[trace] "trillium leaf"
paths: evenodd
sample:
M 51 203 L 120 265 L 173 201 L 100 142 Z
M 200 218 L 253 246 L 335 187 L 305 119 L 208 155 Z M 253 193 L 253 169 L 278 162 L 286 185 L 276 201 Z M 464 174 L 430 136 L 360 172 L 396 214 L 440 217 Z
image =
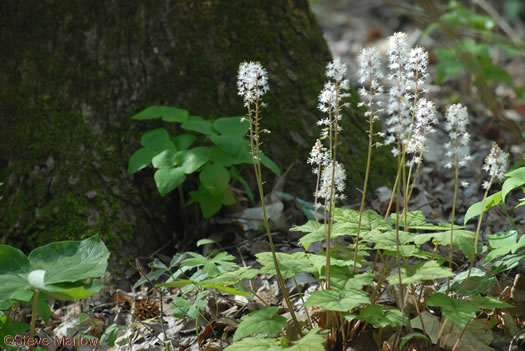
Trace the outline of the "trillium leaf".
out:
M 151 164 L 153 157 L 159 153 L 154 149 L 145 147 L 136 151 L 131 157 L 128 164 L 128 168 L 127 172 L 129 176 L 130 175 L 135 173 Z
M 245 138 L 241 136 L 229 135 L 212 135 L 210 138 L 213 143 L 225 153 L 234 157 L 242 150 L 242 145 L 249 143 Z
M 155 183 L 159 192 L 161 196 L 164 196 L 182 184 L 185 180 L 185 175 L 183 169 L 180 167 L 173 168 L 163 168 L 159 169 L 155 172 L 154 177 Z
M 168 106 L 151 106 L 133 116 L 130 118 L 137 120 L 148 120 L 160 118 L 167 122 L 175 122 L 184 123 L 188 118 L 189 114 L 186 110 Z
M 280 174 L 280 170 L 278 166 L 268 157 L 262 152 L 261 153 L 261 163 L 267 168 L 271 170 L 274 174 L 279 176 Z
M 213 128 L 219 132 L 224 135 L 239 136 L 244 137 L 249 129 L 249 121 L 248 117 L 244 116 L 240 116 L 238 117 L 227 117 L 219 118 L 213 123 Z M 241 123 L 241 118 L 243 120 Z
M 280 331 L 288 325 L 286 318 L 283 317 L 277 314 L 279 308 L 275 306 L 271 306 L 269 307 L 265 307 L 261 309 L 244 316 L 235 333 L 233 339 L 235 342 L 245 337 L 263 333 L 272 338 L 276 336 Z
M 219 199 L 222 199 L 224 193 L 228 186 L 230 179 L 230 175 L 227 169 L 219 165 L 215 164 L 207 164 L 200 173 L 199 178 L 204 188 L 215 197 Z
M 170 140 L 169 134 L 165 128 L 157 128 L 144 133 L 140 142 L 144 147 L 148 147 L 155 150 L 161 151 L 165 149 L 165 145 L 169 145 L 170 142 L 174 147 L 174 145 Z
M 49 295 L 57 299 L 67 301 L 73 301 L 86 298 L 95 294 L 103 287 L 102 283 L 97 279 L 93 279 L 86 283 L 82 281 L 74 282 L 68 282 L 53 284 L 46 284 L 45 288 L 43 291 Z
M 182 128 L 186 130 L 198 132 L 202 134 L 209 135 L 214 135 L 216 134 L 212 127 L 212 123 L 210 121 L 200 118 L 202 117 L 196 116 L 190 116 L 186 122 L 181 125 Z
M 93 237 L 80 241 L 71 241 L 55 242 L 38 248 L 32 251 L 28 257 L 33 270 L 41 269 L 46 271 L 45 276 L 45 285 L 66 282 L 75 282 L 86 279 L 100 277 L 105 273 L 107 266 L 107 262 L 110 253 L 98 236 Z
M 208 162 L 209 158 L 207 152 L 208 148 L 196 147 L 188 150 L 183 150 L 176 153 L 174 158 L 175 164 L 179 166 L 183 170 L 185 174 L 190 174 L 195 172 L 201 167 Z
M 189 148 L 197 138 L 195 135 L 189 134 L 183 134 L 171 138 L 171 139 L 175 146 L 177 150 L 185 150 Z
M 175 162 L 175 155 L 176 151 L 173 149 L 166 149 L 153 157 L 151 160 L 153 167 L 158 168 L 156 169 L 167 168 L 171 168 L 174 166 Z

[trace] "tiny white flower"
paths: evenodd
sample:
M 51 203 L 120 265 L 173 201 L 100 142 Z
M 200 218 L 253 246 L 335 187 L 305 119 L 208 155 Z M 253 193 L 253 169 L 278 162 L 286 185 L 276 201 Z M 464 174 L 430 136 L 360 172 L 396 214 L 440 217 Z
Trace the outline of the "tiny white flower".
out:
M 248 107 L 251 103 L 255 103 L 257 99 L 262 97 L 269 89 L 268 82 L 267 73 L 260 63 L 256 62 L 244 62 L 239 65 L 237 85 L 238 89 L 238 94 L 244 98 L 245 107 Z
M 485 189 L 486 189 L 490 186 L 490 182 L 489 181 L 485 181 L 482 183 L 482 187 Z
M 504 175 L 509 165 L 509 154 L 502 151 L 496 143 L 493 143 L 493 145 L 489 155 L 485 159 L 483 169 L 488 172 L 490 176 L 500 180 L 504 178 Z
M 469 183 L 468 182 L 463 180 L 462 182 L 461 180 L 461 185 L 463 188 L 467 188 L 469 185 Z
M 344 197 L 343 193 L 345 189 L 346 174 L 343 165 L 336 161 L 335 164 L 335 171 L 333 168 L 334 162 L 330 162 L 327 166 L 324 167 L 321 176 L 321 183 L 319 189 L 316 194 L 315 194 L 317 198 L 323 198 L 329 200 L 331 191 L 332 183 L 334 184 L 334 191 L 336 199 L 343 199 Z M 334 172 L 334 177 L 332 182 L 332 172 Z

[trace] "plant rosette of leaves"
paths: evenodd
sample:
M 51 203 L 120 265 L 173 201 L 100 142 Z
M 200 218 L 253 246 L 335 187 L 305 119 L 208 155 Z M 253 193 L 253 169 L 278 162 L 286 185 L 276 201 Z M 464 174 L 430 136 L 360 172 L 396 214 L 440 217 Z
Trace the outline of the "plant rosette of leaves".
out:
M 160 195 L 164 196 L 183 184 L 186 180 L 186 176 L 198 172 L 200 183 L 198 189 L 189 193 L 190 199 L 186 204 L 199 203 L 204 218 L 209 218 L 219 211 L 223 205 L 231 205 L 235 203 L 235 199 L 230 187 L 232 181 L 239 182 L 244 188 L 248 197 L 253 201 L 253 194 L 248 184 L 240 175 L 234 165 L 245 164 L 252 164 L 253 160 L 250 151 L 250 143 L 245 137 L 249 127 L 249 122 L 243 117 L 224 117 L 213 120 L 207 120 L 197 116 L 191 116 L 187 110 L 166 106 L 152 106 L 131 117 L 136 120 L 145 120 L 160 119 L 165 122 L 172 122 L 179 123 L 182 130 L 203 135 L 205 142 L 211 141 L 212 146 L 192 146 L 198 138 L 194 134 L 184 133 L 172 137 L 165 128 L 157 128 L 145 133 L 140 140 L 142 147 L 131 156 L 128 166 L 128 175 L 131 175 L 148 166 L 152 165 L 155 169 L 154 180 Z M 276 175 L 280 175 L 280 170 L 274 162 L 261 152 L 261 163 Z
M 7 310 L 17 301 L 30 304 L 33 299 L 33 310 L 47 323 L 50 317 L 51 312 L 47 302 L 48 297 L 53 297 L 59 300 L 72 301 L 86 298 L 98 292 L 103 286 L 99 279 L 106 271 L 108 260 L 110 254 L 105 245 L 97 235 L 81 241 L 71 241 L 55 242 L 35 249 L 27 256 L 20 250 L 8 245 L 0 245 L 0 306 L 0 310 Z M 7 316 L 0 311 L 0 346 L 5 349 L 2 338 L 6 335 L 16 335 L 29 330 L 29 324 L 13 321 L 7 321 Z M 32 315 L 33 320 L 37 315 Z

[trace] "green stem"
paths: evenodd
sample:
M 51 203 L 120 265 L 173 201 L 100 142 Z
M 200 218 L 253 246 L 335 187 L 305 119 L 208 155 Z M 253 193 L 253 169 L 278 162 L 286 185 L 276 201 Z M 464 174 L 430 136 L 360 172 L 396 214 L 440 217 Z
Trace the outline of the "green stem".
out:
M 328 229 L 326 237 L 326 262 L 325 266 L 326 276 L 326 289 L 330 290 L 331 266 L 331 234 L 333 226 L 335 203 L 335 179 L 336 157 L 338 133 L 338 129 L 339 109 L 340 107 L 337 103 L 334 110 L 335 114 L 332 121 L 332 114 L 330 109 L 329 112 L 329 119 L 330 161 L 332 165 L 332 169 L 330 193 L 329 216 Z M 335 82 L 335 101 L 339 101 L 339 82 Z
M 475 237 L 473 252 L 471 257 L 470 262 L 468 273 L 466 281 L 470 278 L 471 272 L 475 259 L 477 255 L 476 250 L 477 252 L 477 247 L 479 238 L 479 234 L 483 217 L 484 211 L 485 213 L 485 208 L 487 196 L 493 181 L 494 177 L 491 177 L 491 178 L 484 194 L 483 201 L 482 199 L 481 211 L 476 230 Z
M 259 125 L 259 100 L 257 99 L 255 103 L 255 116 L 252 116 L 253 112 L 249 107 L 250 127 L 250 134 L 252 157 L 260 196 L 261 200 L 261 204 L 267 237 L 270 245 L 273 260 L 276 271 L 277 280 L 285 301 L 288 308 L 298 334 L 302 336 L 300 325 L 295 313 L 293 306 L 288 294 L 286 287 L 279 265 L 273 240 L 271 235 L 268 218 L 265 206 L 264 193 L 262 183 L 261 160 L 260 156 Z
M 454 233 L 455 215 L 457 195 L 458 190 L 459 174 L 459 157 L 456 151 L 456 157 L 455 162 L 456 162 L 454 191 L 451 218 L 450 244 L 449 259 L 449 267 L 452 271 L 453 258 L 454 240 L 453 242 L 454 237 Z M 450 277 L 448 277 L 447 282 L 447 295 L 450 289 Z M 457 140 L 456 143 L 457 145 Z
M 369 143 L 368 150 L 367 163 L 364 182 L 360 208 L 359 218 L 356 237 L 355 242 L 355 249 L 354 256 L 353 269 L 354 273 L 357 272 L 357 264 L 358 250 L 360 237 L 360 233 L 364 209 L 368 182 L 371 162 L 373 143 L 373 126 L 374 118 L 372 104 L 370 101 L 369 106 L 370 115 L 369 118 Z
M 34 340 L 35 334 L 36 325 L 37 313 L 38 304 L 39 290 L 35 290 L 33 294 L 32 315 L 31 315 L 30 336 L 30 340 Z M 32 344 L 29 348 L 29 351 L 33 351 L 33 347 Z

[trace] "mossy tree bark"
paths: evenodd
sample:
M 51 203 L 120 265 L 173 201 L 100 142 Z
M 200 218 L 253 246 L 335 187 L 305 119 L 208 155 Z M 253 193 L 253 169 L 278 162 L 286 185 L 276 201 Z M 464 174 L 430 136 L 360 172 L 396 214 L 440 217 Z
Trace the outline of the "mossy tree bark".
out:
M 76 239 L 98 233 L 117 247 L 123 240 L 132 242 L 130 253 L 143 255 L 158 247 L 180 229 L 180 201 L 175 194 L 162 198 L 156 193 L 151 172 L 143 171 L 133 177 L 126 176 L 127 160 L 137 148 L 140 134 L 161 123 L 133 121 L 128 117 L 151 104 L 165 104 L 183 108 L 206 118 L 245 114 L 242 102 L 236 91 L 236 72 L 240 61 L 258 60 L 268 69 L 271 91 L 265 99 L 269 106 L 263 111 L 264 127 L 272 131 L 264 140 L 264 150 L 283 169 L 296 162 L 287 179 L 287 191 L 302 197 L 311 197 L 315 180 L 304 160 L 320 130 L 314 125 L 321 115 L 316 109 L 317 97 L 324 83 L 324 67 L 331 58 L 320 29 L 309 10 L 307 1 L 181 0 L 144 1 L 132 0 L 93 1 L 84 0 L 27 2 L 5 0 L 0 3 L 0 50 L 3 61 L 0 69 L 0 181 L 4 181 L 0 211 L 2 240 L 29 248 L 53 240 Z M 366 120 L 350 112 L 345 122 L 340 154 L 348 172 L 349 190 L 360 186 L 366 157 Z M 378 185 L 391 166 L 382 154 L 371 185 Z

